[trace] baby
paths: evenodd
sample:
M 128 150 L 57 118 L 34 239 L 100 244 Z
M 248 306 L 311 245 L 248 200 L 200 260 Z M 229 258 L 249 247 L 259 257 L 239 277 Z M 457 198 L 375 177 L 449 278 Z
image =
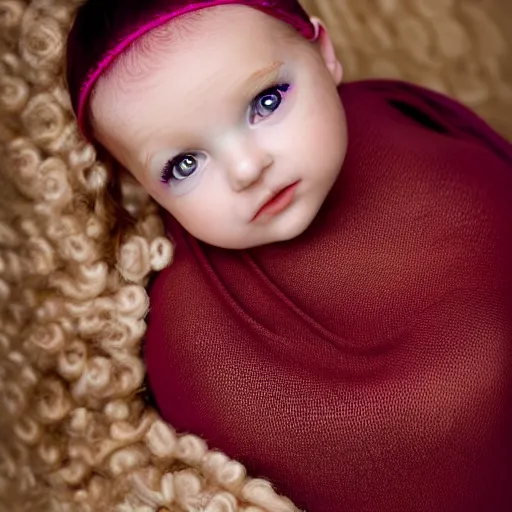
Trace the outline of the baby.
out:
M 167 213 L 168 233 L 177 247 L 173 265 L 159 275 L 151 289 L 151 308 L 145 351 L 150 386 L 162 415 L 179 430 L 195 433 L 248 466 L 253 475 L 269 478 L 275 486 L 308 512 L 370 511 L 505 512 L 512 508 L 512 373 L 510 369 L 512 294 L 512 148 L 479 118 L 454 101 L 408 84 L 384 80 L 342 85 L 342 67 L 321 21 L 309 18 L 295 0 L 160 0 L 103 2 L 91 0 L 80 9 L 68 43 L 68 83 L 77 119 L 85 136 L 130 172 Z
M 346 130 L 343 112 L 336 86 L 340 84 L 342 72 L 327 33 L 316 20 L 311 24 L 299 18 L 316 42 L 312 44 L 292 27 L 257 10 L 238 5 L 219 5 L 161 26 L 120 55 L 114 66 L 97 81 L 90 103 L 90 134 L 131 172 L 156 201 L 198 239 L 219 247 L 241 249 L 293 238 L 306 229 L 316 215 L 339 173 L 346 152 Z M 84 109 L 85 96 L 94 85 L 88 83 L 78 108 Z

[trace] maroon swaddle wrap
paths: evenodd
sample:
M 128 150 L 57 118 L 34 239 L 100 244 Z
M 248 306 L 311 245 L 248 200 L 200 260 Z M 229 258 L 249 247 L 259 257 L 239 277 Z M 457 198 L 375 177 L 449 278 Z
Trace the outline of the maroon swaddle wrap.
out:
M 169 218 L 169 231 L 176 244 L 175 262 L 158 276 L 151 289 L 151 307 L 145 351 L 151 389 L 163 417 L 180 431 L 200 435 L 211 445 L 245 464 L 252 475 L 265 477 L 303 509 L 312 512 L 507 512 L 512 508 L 512 147 L 481 120 L 457 103 L 424 89 L 394 81 L 370 81 L 343 85 L 339 91 L 348 116 L 349 152 L 337 182 L 311 227 L 297 239 L 244 251 L 221 250 L 195 240 Z

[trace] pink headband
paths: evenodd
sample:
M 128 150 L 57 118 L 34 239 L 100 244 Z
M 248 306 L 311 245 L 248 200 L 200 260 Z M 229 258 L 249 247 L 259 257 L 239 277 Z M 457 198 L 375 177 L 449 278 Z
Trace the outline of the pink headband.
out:
M 68 39 L 68 81 L 74 109 L 77 116 L 79 128 L 83 134 L 88 140 L 92 140 L 88 123 L 88 114 L 87 109 L 89 97 L 94 86 L 100 76 L 129 45 L 142 36 L 152 30 L 179 16 L 210 7 L 233 4 L 244 5 L 257 9 L 291 25 L 302 35 L 308 39 L 313 40 L 317 38 L 319 28 L 318 24 L 311 20 L 296 0 L 205 0 L 193 2 L 186 0 L 159 0 L 148 3 L 156 4 L 145 10 L 139 8 L 140 12 L 131 11 L 127 14 L 123 13 L 122 18 L 117 12 L 113 17 L 121 26 L 115 27 L 121 34 L 117 37 L 113 33 L 113 40 L 102 52 L 101 45 L 85 39 L 90 39 L 90 35 L 84 37 L 84 31 L 91 28 L 84 25 L 80 27 L 80 12 Z M 83 79 L 75 68 L 79 67 L 74 60 L 71 49 L 80 47 L 80 43 L 87 48 L 81 49 L 82 53 L 86 53 L 85 60 L 93 60 Z M 73 87 L 79 85 L 79 94 L 74 94 Z M 147 2 L 149 0 L 142 0 L 139 5 Z M 103 7 L 107 7 L 108 2 L 104 2 Z M 117 8 L 122 11 L 123 6 Z M 77 44 L 79 38 L 83 39 Z

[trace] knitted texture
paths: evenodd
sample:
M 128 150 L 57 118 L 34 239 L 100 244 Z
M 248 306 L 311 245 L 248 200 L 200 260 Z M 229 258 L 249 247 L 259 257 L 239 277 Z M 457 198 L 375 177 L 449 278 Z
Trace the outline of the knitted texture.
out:
M 176 246 L 174 264 L 158 276 L 150 292 L 151 310 L 146 345 L 148 377 L 162 416 L 180 431 L 196 432 L 237 460 L 243 461 L 251 474 L 265 475 L 303 510 L 329 512 L 347 511 L 438 512 L 509 512 L 512 507 L 512 384 L 511 359 L 512 337 L 512 146 L 492 132 L 478 117 L 445 97 L 396 81 L 353 82 L 341 88 L 350 141 L 341 174 L 311 226 L 299 238 L 243 251 L 227 251 L 196 241 L 169 218 L 169 229 Z

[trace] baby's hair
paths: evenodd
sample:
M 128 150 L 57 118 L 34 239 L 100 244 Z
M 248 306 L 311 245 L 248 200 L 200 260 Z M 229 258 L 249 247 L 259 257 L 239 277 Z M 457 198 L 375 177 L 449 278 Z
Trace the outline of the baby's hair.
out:
M 171 512 L 198 510 L 204 511 L 289 512 L 296 510 L 288 500 L 276 496 L 267 482 L 247 479 L 244 467 L 219 452 L 210 451 L 200 437 L 176 434 L 143 399 L 145 371 L 139 349 L 146 327 L 144 319 L 149 305 L 145 288 L 152 273 L 166 267 L 172 259 L 172 247 L 165 235 L 158 208 L 141 188 L 125 176 L 115 179 L 106 163 L 98 160 L 96 150 L 80 138 L 62 80 L 65 39 L 77 1 L 27 2 L 20 0 L 2 2 L 0 41 L 0 76 L 4 87 L 0 87 L 0 158 L 2 215 L 0 219 L 0 511 L 23 510 L 150 512 L 160 509 Z M 113 255 L 108 249 L 118 217 L 109 204 L 120 204 L 134 222 Z M 129 9 L 151 1 L 92 1 L 88 2 L 97 9 L 114 5 Z M 108 29 L 107 16 L 97 20 Z

